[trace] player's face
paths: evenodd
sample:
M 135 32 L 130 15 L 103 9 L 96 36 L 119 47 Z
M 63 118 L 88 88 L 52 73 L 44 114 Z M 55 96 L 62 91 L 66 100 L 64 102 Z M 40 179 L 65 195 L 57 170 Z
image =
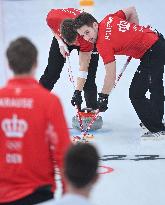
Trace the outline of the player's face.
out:
M 98 28 L 98 24 L 95 22 L 94 22 L 92 27 L 90 27 L 86 25 L 82 26 L 79 30 L 78 28 L 77 31 L 79 34 L 80 35 L 87 41 L 92 42 L 90 43 L 95 43 L 97 39 Z

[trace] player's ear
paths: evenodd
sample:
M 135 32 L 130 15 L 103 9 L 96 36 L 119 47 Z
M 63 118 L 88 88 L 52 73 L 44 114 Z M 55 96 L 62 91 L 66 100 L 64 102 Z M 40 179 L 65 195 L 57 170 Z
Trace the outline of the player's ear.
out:
M 98 27 L 98 23 L 96 22 L 93 23 L 93 28 L 97 29 Z

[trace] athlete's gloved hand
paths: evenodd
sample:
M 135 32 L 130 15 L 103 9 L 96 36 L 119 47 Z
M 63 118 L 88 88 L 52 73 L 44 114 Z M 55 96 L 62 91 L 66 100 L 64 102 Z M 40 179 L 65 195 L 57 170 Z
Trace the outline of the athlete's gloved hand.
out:
M 68 57 L 69 55 L 69 51 L 67 46 L 63 41 L 61 38 L 59 41 L 58 39 L 58 41 L 60 52 L 63 56 L 65 59 L 67 55 Z
M 108 99 L 109 95 L 107 94 L 102 93 L 98 93 L 99 97 L 97 102 L 98 108 L 100 112 L 104 112 L 108 109 L 108 105 L 107 107 L 108 103 Z
M 74 107 L 76 105 L 79 107 L 77 108 L 81 110 L 81 105 L 83 101 L 82 99 L 81 92 L 82 91 L 76 90 L 75 90 L 72 98 L 71 103 Z

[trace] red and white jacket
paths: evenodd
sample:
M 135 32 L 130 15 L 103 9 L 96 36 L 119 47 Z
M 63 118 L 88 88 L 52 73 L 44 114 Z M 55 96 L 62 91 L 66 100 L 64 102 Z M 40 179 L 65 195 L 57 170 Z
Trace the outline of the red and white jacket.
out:
M 150 29 L 147 27 L 137 25 L 133 23 L 129 23 L 126 19 L 125 13 L 121 10 L 117 12 L 116 13 L 107 15 L 99 24 L 98 38 L 97 39 L 96 46 L 99 53 L 102 56 L 104 64 L 106 64 L 114 61 L 115 59 L 115 55 L 124 55 L 131 56 L 137 59 L 140 59 L 149 48 L 158 40 L 158 36 Z
M 63 167 L 63 160 L 65 152 L 70 144 L 70 140 L 67 126 L 62 107 L 59 98 L 40 86 L 37 81 L 32 78 L 13 78 L 8 83 L 6 87 L 0 89 L 0 203 L 14 201 L 30 194 L 40 186 L 51 185 L 53 192 L 56 187 L 54 176 L 55 176 L 54 169 L 57 165 L 61 170 Z
M 66 19 L 75 19 L 81 12 L 82 11 L 77 9 L 71 8 L 67 8 L 65 9 L 53 9 L 48 13 L 47 18 L 47 22 L 48 26 L 52 29 L 53 32 L 57 34 L 62 38 L 61 36 L 60 29 L 61 23 Z M 80 51 L 85 52 L 89 52 L 93 50 L 93 44 L 85 40 L 82 36 L 78 35 L 77 38 L 76 42 L 76 46 L 78 46 L 80 47 Z

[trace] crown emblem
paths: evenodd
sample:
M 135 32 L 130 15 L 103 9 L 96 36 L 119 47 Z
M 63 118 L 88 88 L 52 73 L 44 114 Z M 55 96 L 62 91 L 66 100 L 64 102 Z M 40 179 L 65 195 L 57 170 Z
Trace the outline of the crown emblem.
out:
M 17 115 L 15 113 L 10 120 L 10 117 L 9 119 L 7 118 L 3 119 L 2 124 L 1 122 L 1 127 L 7 137 L 15 137 L 20 138 L 24 137 L 24 133 L 27 131 L 28 127 L 28 123 L 23 119 L 18 119 Z

